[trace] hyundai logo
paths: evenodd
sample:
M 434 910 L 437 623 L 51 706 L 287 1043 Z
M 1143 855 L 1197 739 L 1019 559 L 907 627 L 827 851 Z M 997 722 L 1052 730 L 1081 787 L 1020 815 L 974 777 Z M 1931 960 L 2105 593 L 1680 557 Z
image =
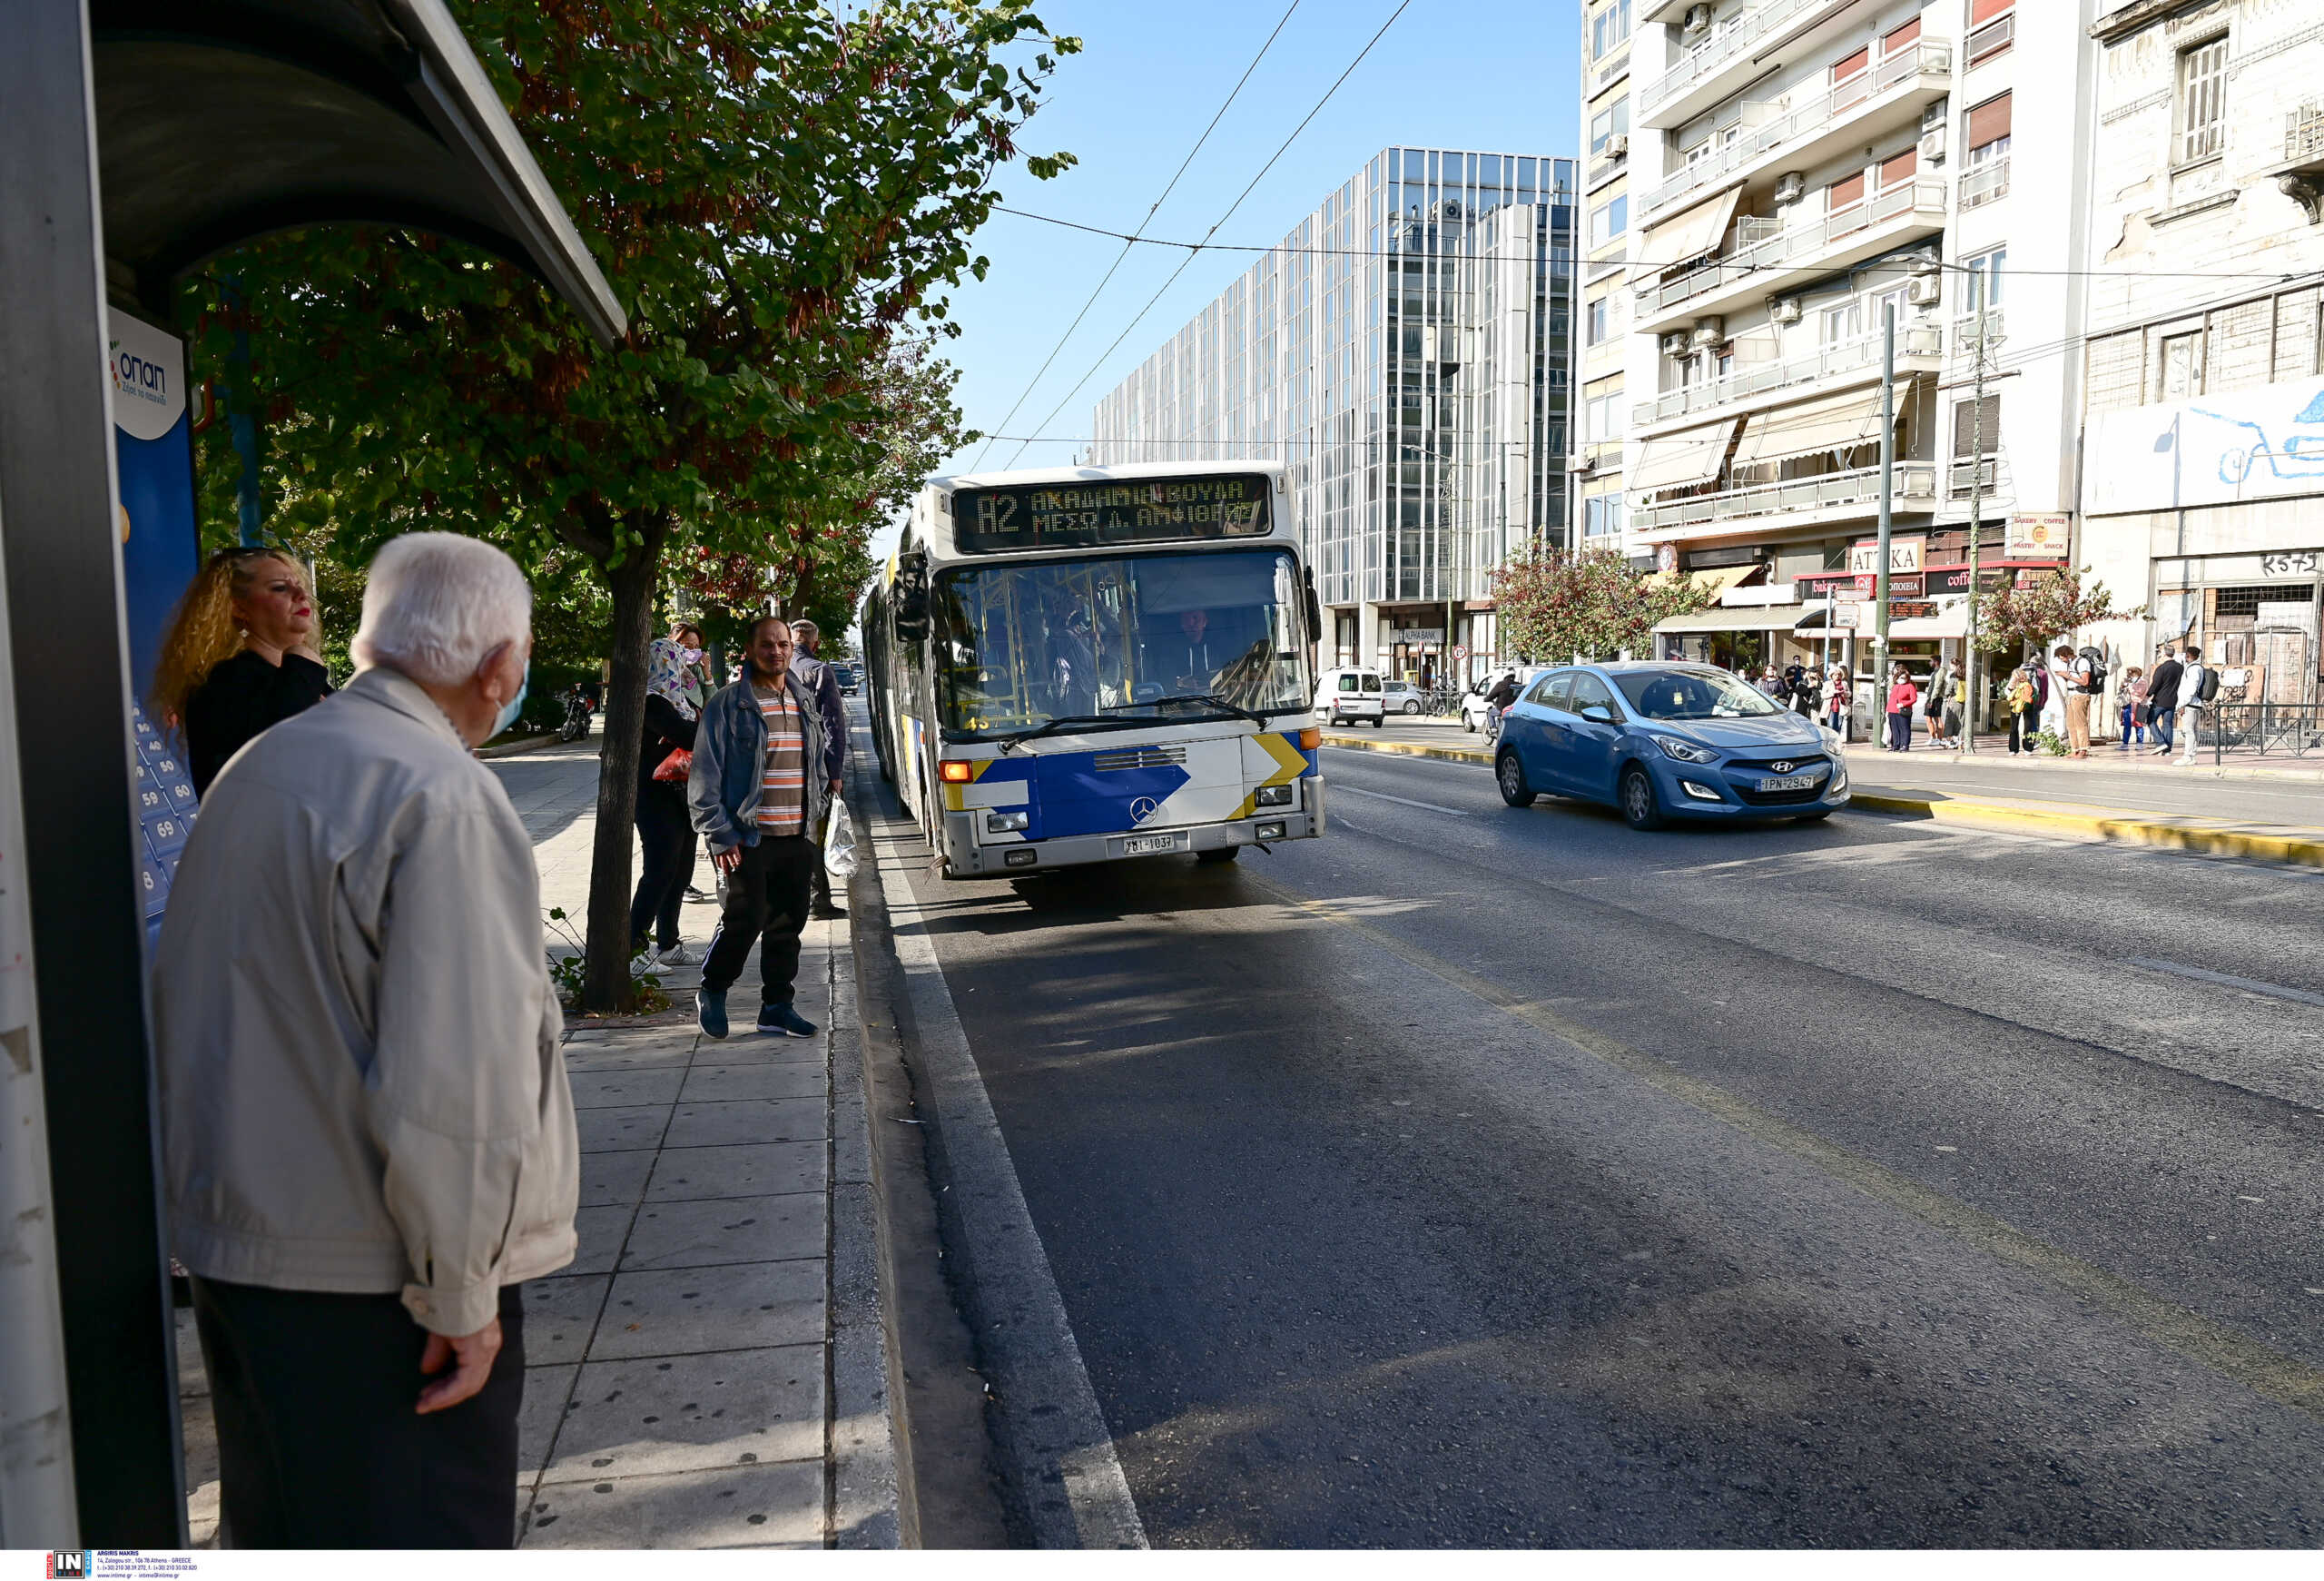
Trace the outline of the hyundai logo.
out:
M 1158 805 L 1153 797 L 1140 797 L 1132 803 L 1129 812 L 1133 824 L 1141 824 L 1158 811 Z
M 1778 760 L 1770 765 L 1771 771 L 1778 775 L 1788 774 L 1796 766 L 1792 760 Z

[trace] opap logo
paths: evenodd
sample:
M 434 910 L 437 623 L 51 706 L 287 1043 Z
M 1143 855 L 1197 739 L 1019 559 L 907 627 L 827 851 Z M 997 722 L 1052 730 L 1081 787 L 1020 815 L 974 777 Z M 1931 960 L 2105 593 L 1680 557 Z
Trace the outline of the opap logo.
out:
M 116 395 L 130 393 L 158 405 L 169 402 L 169 375 L 166 367 L 123 348 L 117 339 L 109 343 L 110 361 Z

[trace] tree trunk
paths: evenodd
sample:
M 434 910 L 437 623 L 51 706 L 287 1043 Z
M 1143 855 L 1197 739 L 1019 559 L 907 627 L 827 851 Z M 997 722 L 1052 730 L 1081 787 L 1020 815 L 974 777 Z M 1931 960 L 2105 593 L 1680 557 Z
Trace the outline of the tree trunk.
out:
M 633 830 L 655 591 L 663 532 L 648 527 L 645 544 L 633 547 L 622 565 L 606 573 L 613 605 L 610 677 L 606 689 L 600 775 L 587 917 L 584 1010 L 599 1013 L 626 1013 L 635 1009 L 630 973 Z

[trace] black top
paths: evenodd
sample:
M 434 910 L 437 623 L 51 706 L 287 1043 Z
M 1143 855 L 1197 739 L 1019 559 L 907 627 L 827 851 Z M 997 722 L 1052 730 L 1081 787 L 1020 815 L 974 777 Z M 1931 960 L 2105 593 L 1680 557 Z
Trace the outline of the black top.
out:
M 668 699 L 649 692 L 645 700 L 637 777 L 642 793 L 655 785 L 655 772 L 674 750 L 694 750 L 699 720 L 687 720 Z M 684 790 L 684 783 L 662 782 L 682 795 Z
M 224 765 L 241 747 L 275 724 L 306 710 L 333 692 L 324 666 L 298 654 L 286 654 L 279 667 L 248 649 L 215 666 L 185 701 L 183 727 L 192 781 L 197 795 L 203 795 Z
M 2177 705 L 2177 695 L 2184 667 L 2174 657 L 2157 666 L 2149 680 L 2145 697 L 2146 705 L 2152 711 L 2173 709 Z

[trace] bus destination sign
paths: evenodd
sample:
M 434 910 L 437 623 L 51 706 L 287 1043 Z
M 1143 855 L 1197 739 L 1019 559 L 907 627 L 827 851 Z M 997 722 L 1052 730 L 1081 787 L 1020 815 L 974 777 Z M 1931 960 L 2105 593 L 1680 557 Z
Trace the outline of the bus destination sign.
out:
M 959 489 L 951 502 L 955 546 L 961 552 L 985 553 L 1172 542 L 1265 536 L 1271 530 L 1270 479 L 1256 473 L 1166 479 Z

